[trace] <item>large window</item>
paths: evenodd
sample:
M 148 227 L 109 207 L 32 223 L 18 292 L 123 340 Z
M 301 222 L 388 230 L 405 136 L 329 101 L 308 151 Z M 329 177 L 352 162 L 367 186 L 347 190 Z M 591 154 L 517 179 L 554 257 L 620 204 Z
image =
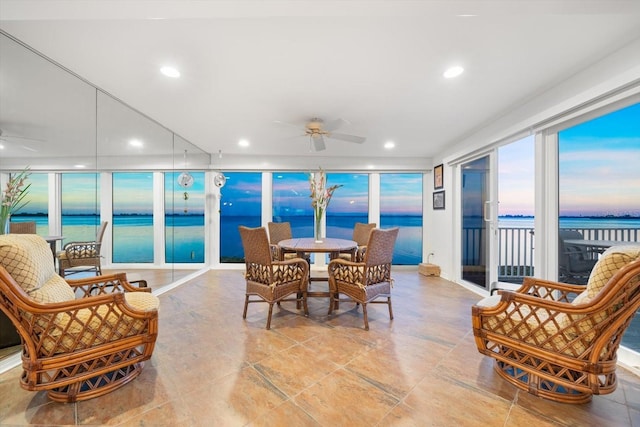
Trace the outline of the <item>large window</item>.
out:
M 636 160 L 640 157 L 640 104 L 636 104 L 559 132 L 558 139 L 559 163 L 559 270 L 560 280 L 571 283 L 586 283 L 592 267 L 600 253 L 613 241 L 640 241 L 640 199 L 638 191 L 640 180 L 640 169 Z M 622 344 L 640 352 L 640 317 L 636 317 L 623 338 Z
M 332 198 L 326 213 L 326 236 L 330 237 L 346 239 L 352 239 L 353 229 L 356 222 L 368 223 L 368 198 L 369 194 L 368 175 L 364 174 L 340 173 L 327 173 L 327 186 L 343 185 L 333 193 Z
M 63 243 L 83 241 L 95 241 L 97 228 L 100 223 L 99 192 L 99 174 L 93 173 L 65 173 L 61 175 L 62 196 L 61 194 L 62 212 L 62 232 L 64 236 Z
M 306 237 L 313 236 L 314 232 L 313 230 L 314 226 L 313 210 L 311 204 L 309 175 L 306 173 L 289 173 L 273 172 L 273 222 L 291 222 L 292 233 L 294 237 Z M 334 185 L 331 181 L 329 185 Z
M 262 181 L 262 173 L 257 173 L 230 172 L 224 174 L 227 178 L 226 185 L 221 189 L 220 212 L 220 262 L 227 263 L 237 263 L 244 262 L 244 254 L 238 228 L 241 224 L 248 227 L 259 227 L 261 223 Z
M 535 176 L 534 163 L 534 137 L 530 136 L 498 148 L 498 221 L 499 231 L 498 280 L 513 283 L 522 283 L 524 276 L 534 276 L 533 262 L 534 220 L 534 180 Z
M 422 209 L 423 203 L 422 195 L 423 187 L 422 174 L 380 174 L 380 228 L 400 227 L 398 238 L 394 250 L 393 264 L 401 265 L 416 265 L 422 262 L 422 239 L 423 213 Z
M 204 182 L 205 178 L 204 172 L 190 172 L 194 183 L 189 187 L 185 188 L 178 184 L 178 179 L 182 172 L 165 173 L 165 262 L 170 263 L 203 263 L 205 248 L 205 224 L 204 220 L 205 202 Z
M 12 215 L 11 222 L 36 221 L 37 234 L 44 236 L 50 235 L 49 231 L 48 216 L 48 202 L 49 198 L 48 187 L 48 173 L 31 173 L 25 183 L 30 184 L 28 192 L 23 201 L 28 202 L 20 211 Z
M 153 174 L 148 172 L 140 173 L 113 173 L 113 263 L 152 263 L 154 259 L 153 201 Z

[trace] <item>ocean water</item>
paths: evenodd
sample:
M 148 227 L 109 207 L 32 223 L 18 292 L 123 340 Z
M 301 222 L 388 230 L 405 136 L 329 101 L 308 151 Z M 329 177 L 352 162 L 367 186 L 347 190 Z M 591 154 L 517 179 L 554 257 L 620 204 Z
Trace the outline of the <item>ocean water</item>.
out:
M 587 228 L 604 229 L 618 229 L 625 228 L 640 229 L 640 218 L 634 217 L 559 217 L 559 228 L 585 229 Z M 534 228 L 534 217 L 498 217 L 499 227 Z
M 153 219 L 151 215 L 118 215 L 113 218 L 114 224 L 107 228 L 107 233 L 112 233 L 113 245 L 112 262 L 121 263 L 153 263 Z M 167 263 L 204 263 L 204 215 L 182 215 L 180 216 L 167 216 L 165 220 L 166 226 L 165 230 L 166 246 L 165 259 Z M 64 215 L 62 219 L 62 246 L 67 243 L 77 241 L 94 241 L 100 218 L 94 215 Z M 37 233 L 43 236 L 49 235 L 48 222 L 48 217 L 41 215 L 17 215 L 12 217 L 12 221 L 36 221 Z
M 131 263 L 153 263 L 153 218 L 149 215 L 119 215 L 114 217 L 115 227 L 107 230 L 113 232 L 114 262 Z M 204 263 L 204 215 L 180 215 L 178 216 L 167 216 L 165 234 L 167 241 L 165 257 L 168 263 Z M 415 265 L 422 261 L 422 218 L 417 216 L 381 216 L 380 227 L 385 228 L 399 226 L 400 230 L 394 253 L 394 264 L 403 265 Z M 243 251 L 238 230 L 239 225 L 254 227 L 262 225 L 259 216 L 221 216 L 220 250 L 222 262 L 242 262 Z M 73 241 L 89 241 L 95 239 L 99 218 L 92 215 L 75 215 L 62 217 L 64 244 Z M 571 218 L 560 218 L 560 228 L 586 228 L 611 229 L 620 228 L 640 229 L 640 218 Z M 368 215 L 339 216 L 333 215 L 327 218 L 327 237 L 350 239 L 355 222 L 368 222 Z M 293 237 L 313 236 L 313 220 L 311 216 L 281 216 L 274 218 L 274 221 L 291 221 Z M 533 228 L 533 217 L 500 217 L 499 227 Z M 35 215 L 15 215 L 12 221 L 36 221 L 38 235 L 48 235 L 48 217 Z
M 422 218 L 417 216 L 381 216 L 381 228 L 400 227 L 399 235 L 394 250 L 393 263 L 397 265 L 416 265 L 422 261 Z M 238 226 L 242 225 L 250 227 L 257 227 L 261 225 L 261 217 L 253 216 L 235 216 L 231 217 L 221 216 L 221 262 L 242 262 L 243 250 L 238 230 Z M 351 239 L 354 225 L 357 222 L 368 223 L 368 215 L 346 215 L 342 216 L 332 215 L 327 217 L 326 232 L 326 237 Z M 313 216 L 274 216 L 274 222 L 290 222 L 293 237 L 313 237 Z

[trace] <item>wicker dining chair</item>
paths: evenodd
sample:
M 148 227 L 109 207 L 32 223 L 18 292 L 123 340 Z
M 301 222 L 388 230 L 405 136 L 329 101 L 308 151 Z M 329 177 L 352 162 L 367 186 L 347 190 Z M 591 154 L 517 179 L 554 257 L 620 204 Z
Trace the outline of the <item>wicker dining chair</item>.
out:
M 308 316 L 307 293 L 309 273 L 309 265 L 303 258 L 295 258 L 282 261 L 274 261 L 272 255 L 265 227 L 251 228 L 243 226 L 238 226 L 244 250 L 246 270 L 245 274 L 246 284 L 246 291 L 243 318 L 246 318 L 248 303 L 267 302 L 269 306 L 266 329 L 270 329 L 273 308 L 274 304 L 284 301 L 297 301 L 297 309 L 303 304 L 304 314 Z M 294 293 L 295 298 L 286 298 Z M 250 299 L 254 296 L 259 299 Z
M 93 272 L 97 275 L 101 275 L 101 250 L 103 237 L 108 224 L 108 221 L 103 221 L 100 225 L 96 233 L 96 241 L 79 242 L 79 241 L 66 243 L 63 249 L 57 253 L 59 275 L 63 277 L 70 274 L 84 272 Z
M 22 340 L 22 374 L 19 381 L 22 388 L 32 391 L 47 391 L 50 399 L 60 402 L 75 402 L 100 396 L 125 385 L 141 373 L 144 361 L 151 358 L 158 332 L 158 298 L 152 295 L 149 288 L 138 289 L 129 283 L 124 273 L 67 281 L 56 274 L 49 245 L 42 237 L 35 235 L 9 235 L 0 236 L 0 308 L 12 322 Z
M 362 223 L 358 222 L 355 223 L 352 235 L 352 240 L 356 242 L 358 246 L 355 253 L 355 262 L 361 262 L 364 258 L 364 254 L 366 250 L 369 237 L 371 230 L 375 229 L 377 225 L 376 223 Z M 339 258 L 347 260 L 352 260 L 352 251 L 347 252 L 339 253 Z
M 623 334 L 640 306 L 640 246 L 616 246 L 608 249 L 597 262 L 586 286 L 560 283 L 528 277 L 517 291 L 499 291 L 500 294 L 486 298 L 472 307 L 472 324 L 477 347 L 480 352 L 495 359 L 495 369 L 500 376 L 521 389 L 543 398 L 566 403 L 582 403 L 590 401 L 593 394 L 608 394 L 616 389 L 616 355 Z
M 9 227 L 9 232 L 12 234 L 36 234 L 36 221 L 25 221 L 23 222 L 10 222 Z
M 277 261 L 278 260 L 293 259 L 297 257 L 296 251 L 285 251 L 277 245 L 281 241 L 291 239 L 293 238 L 290 222 L 268 222 L 268 229 L 269 241 L 273 259 Z M 310 261 L 310 254 L 305 254 L 303 259 Z
M 348 299 L 362 305 L 365 330 L 369 330 L 367 311 L 367 303 L 384 303 L 388 304 L 390 319 L 393 319 L 391 296 L 391 290 L 392 284 L 391 271 L 393 252 L 399 229 L 397 227 L 390 229 L 374 229 L 370 233 L 367 245 L 367 249 L 361 262 L 353 262 L 338 258 L 330 261 L 328 266 L 330 298 L 329 310 L 328 314 L 331 315 L 335 306 L 341 301 L 340 294 L 346 295 Z M 377 298 L 386 298 L 386 301 L 376 301 Z

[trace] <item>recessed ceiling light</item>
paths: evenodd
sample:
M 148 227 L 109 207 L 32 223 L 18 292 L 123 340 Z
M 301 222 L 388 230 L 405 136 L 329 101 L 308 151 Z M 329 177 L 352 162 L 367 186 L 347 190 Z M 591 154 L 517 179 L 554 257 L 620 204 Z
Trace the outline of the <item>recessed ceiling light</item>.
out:
M 180 73 L 176 68 L 169 66 L 163 66 L 160 70 L 162 74 L 168 77 L 175 78 L 176 78 L 180 77 Z
M 135 139 L 133 139 L 129 141 L 129 145 L 133 147 L 141 147 L 143 146 L 143 142 L 139 140 Z
M 0 149 L 4 149 L 5 148 L 3 144 L 0 144 Z
M 80 168 L 78 169 L 85 168 L 86 168 L 86 166 L 82 164 L 77 164 L 73 166 L 75 167 L 73 168 Z
M 384 148 L 387 149 L 391 149 L 395 147 L 395 143 L 392 141 L 388 141 L 384 144 Z
M 448 78 L 453 78 L 458 76 L 462 74 L 464 72 L 464 68 L 460 66 L 453 66 L 446 70 L 443 74 L 444 77 L 450 79 Z
M 240 139 L 238 143 L 239 146 L 244 147 L 248 147 L 250 144 L 248 140 L 244 139 Z

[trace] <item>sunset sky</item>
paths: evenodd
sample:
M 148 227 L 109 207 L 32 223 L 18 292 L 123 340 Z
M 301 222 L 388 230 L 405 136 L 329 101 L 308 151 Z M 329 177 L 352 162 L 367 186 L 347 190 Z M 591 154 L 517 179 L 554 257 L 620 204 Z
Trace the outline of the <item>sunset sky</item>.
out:
M 567 129 L 559 133 L 559 195 L 561 216 L 618 215 L 640 216 L 640 103 Z M 534 152 L 533 135 L 499 149 L 499 215 L 534 215 Z M 381 174 L 381 213 L 386 214 L 419 214 L 422 206 L 422 178 L 420 174 Z M 222 215 L 260 215 L 262 177 L 260 173 L 229 172 L 227 185 L 222 190 Z M 114 213 L 152 213 L 152 172 L 142 173 L 114 173 Z M 328 173 L 328 185 L 344 185 L 334 193 L 329 212 L 368 213 L 368 174 Z M 291 209 L 290 214 L 312 215 L 308 175 L 306 171 L 297 173 L 273 173 L 274 202 Z M 95 191 L 99 184 L 92 173 L 64 173 L 63 178 L 63 189 L 74 188 L 72 192 L 64 191 L 63 214 L 92 213 L 99 202 L 95 198 Z M 35 173 L 30 176 L 29 204 L 22 213 L 43 213 L 48 211 L 48 174 Z M 202 213 L 204 206 L 204 174 L 198 171 L 193 187 L 187 189 L 189 197 L 188 203 L 190 213 Z M 179 172 L 167 174 L 166 198 L 169 202 L 174 197 L 179 212 L 184 205 L 183 194 L 185 190 L 175 184 Z

